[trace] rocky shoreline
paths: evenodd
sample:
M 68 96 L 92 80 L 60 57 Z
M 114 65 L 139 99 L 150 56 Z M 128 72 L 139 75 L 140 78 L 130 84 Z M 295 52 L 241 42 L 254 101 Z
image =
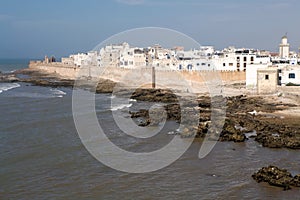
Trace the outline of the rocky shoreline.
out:
M 20 82 L 29 83 L 36 86 L 53 87 L 69 87 L 73 88 L 75 83 L 75 81 L 71 79 L 66 79 L 56 75 L 58 74 L 49 74 L 29 69 L 21 69 L 23 70 L 18 70 L 12 73 L 6 74 L 1 74 L 0 72 L 0 82 Z M 91 90 L 96 91 L 96 93 L 112 93 L 114 87 L 116 83 L 107 79 L 100 79 L 98 83 L 96 88 L 95 88 L 90 85 L 86 84 L 86 80 L 83 80 L 81 86 L 79 80 L 76 84 L 80 87 Z
M 294 104 L 280 103 L 270 103 L 259 97 L 249 97 L 242 95 L 238 96 L 232 97 L 226 97 L 226 118 L 223 130 L 220 135 L 219 141 L 226 141 L 243 142 L 247 140 L 246 133 L 256 133 L 251 136 L 259 143 L 265 147 L 274 148 L 281 148 L 300 149 L 300 125 L 296 123 L 292 125 L 290 123 L 292 119 L 287 120 L 272 114 L 274 112 L 289 108 L 298 107 Z M 154 90 L 148 90 L 140 90 L 134 93 L 131 98 L 141 101 L 165 102 L 170 103 L 165 106 L 167 113 L 168 120 L 173 120 L 179 122 L 181 117 L 179 104 L 176 101 L 176 97 L 172 96 L 171 91 Z M 210 117 L 211 113 L 211 98 L 207 96 L 200 96 L 197 98 L 200 115 L 198 130 L 196 135 L 190 135 L 188 130 L 179 134 L 183 137 L 191 137 L 204 138 L 208 130 L 211 119 Z M 146 124 L 156 124 L 150 121 L 148 111 L 143 109 L 138 112 L 131 112 L 131 118 L 146 118 Z M 295 121 L 300 120 L 297 118 L 293 119 Z M 141 124 L 143 127 L 145 124 Z M 186 100 L 188 103 L 188 98 Z
M 275 148 L 281 148 L 300 149 L 300 130 L 299 117 L 283 118 L 274 114 L 276 112 L 297 107 L 298 105 L 290 103 L 278 102 L 271 102 L 260 96 L 252 96 L 238 95 L 240 96 L 224 97 L 226 104 L 226 119 L 218 141 L 226 141 L 243 142 L 247 140 L 249 133 L 259 143 L 264 147 Z M 167 112 L 167 119 L 180 122 L 181 118 L 181 112 L 178 100 L 185 103 L 184 107 L 192 109 L 198 109 L 200 116 L 198 127 L 190 127 L 179 133 L 182 137 L 191 137 L 204 138 L 208 131 L 211 121 L 211 103 L 212 99 L 207 95 L 197 94 L 197 104 L 189 105 L 191 101 L 189 96 L 179 96 L 174 94 L 171 90 L 161 89 L 138 89 L 132 94 L 130 98 L 139 101 L 158 102 L 165 103 L 165 108 Z M 74 87 L 75 80 L 65 79 L 54 74 L 47 74 L 40 71 L 36 71 L 29 69 L 22 69 L 9 74 L 0 74 L 0 82 L 24 82 L 39 86 L 56 87 Z M 96 88 L 86 84 L 86 80 L 79 82 L 79 87 L 94 91 L 97 93 L 112 93 L 116 83 L 110 80 L 101 79 L 98 83 Z M 137 112 L 131 112 L 131 118 L 143 118 L 142 122 L 140 126 L 154 125 L 160 122 L 149 118 L 149 111 L 143 109 Z M 121 95 L 127 92 L 125 88 Z M 190 132 L 195 132 L 196 129 L 196 134 L 190 134 Z
M 226 109 L 226 119 L 222 131 L 218 137 L 218 141 L 246 142 L 248 139 L 252 138 L 264 147 L 273 148 L 277 148 L 300 149 L 300 129 L 299 116 L 295 116 L 277 115 L 278 112 L 299 108 L 299 101 L 295 103 L 283 101 L 279 101 L 277 96 L 271 96 L 273 97 L 237 95 L 238 96 L 219 97 L 225 100 L 226 106 L 222 109 Z M 211 104 L 212 99 L 206 94 L 197 94 L 196 99 L 196 104 L 191 102 L 191 97 L 188 95 L 175 95 L 171 90 L 163 89 L 137 89 L 131 95 L 125 88 L 119 95 L 127 94 L 138 102 L 143 102 L 143 101 L 164 103 L 164 108 L 167 114 L 167 119 L 181 123 L 181 109 L 179 101 L 184 104 L 184 107 L 199 112 L 200 116 L 198 126 L 194 127 L 188 127 L 178 132 L 174 133 L 179 135 L 184 138 L 190 137 L 203 138 L 207 135 L 211 124 L 211 115 L 212 111 Z M 8 74 L 4 74 L 0 73 L 0 82 L 24 82 L 39 86 L 54 87 L 74 87 L 75 80 L 65 79 L 54 74 L 45 74 L 38 71 L 34 71 L 27 69 Z M 300 187 L 300 175 L 293 176 L 288 172 L 273 166 L 263 168 L 251 176 L 258 182 L 267 182 L 271 185 L 282 187 L 286 190 L 291 188 L 291 186 Z M 138 119 L 142 119 L 138 125 L 141 126 L 157 126 L 160 122 L 162 116 L 151 114 L 152 118 L 150 118 L 150 114 L 148 109 L 141 109 L 137 111 L 130 111 L 131 118 Z M 114 88 L 117 83 L 109 80 L 101 79 L 95 89 L 84 82 L 78 85 L 83 88 L 101 93 L 112 93 Z

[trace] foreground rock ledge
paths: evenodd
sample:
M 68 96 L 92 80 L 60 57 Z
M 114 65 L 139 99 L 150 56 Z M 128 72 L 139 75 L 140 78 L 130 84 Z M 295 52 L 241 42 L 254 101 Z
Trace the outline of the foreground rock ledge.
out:
M 292 186 L 296 187 L 300 187 L 300 174 L 297 175 L 293 177 L 290 172 L 289 172 L 285 169 L 281 169 L 275 166 L 269 165 L 271 166 L 265 167 L 264 167 L 257 172 L 252 175 L 253 179 L 257 181 L 258 183 L 262 182 L 266 182 L 273 186 L 281 187 L 285 189 L 283 190 L 287 190 L 291 189 Z

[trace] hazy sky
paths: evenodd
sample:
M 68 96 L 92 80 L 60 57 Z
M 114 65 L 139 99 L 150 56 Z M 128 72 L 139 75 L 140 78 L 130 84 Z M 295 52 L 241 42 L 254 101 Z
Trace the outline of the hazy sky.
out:
M 300 0 L 294 0 L 183 0 L 83 0 L 2 0 L 0 4 L 0 58 L 41 58 L 46 55 L 53 55 L 57 57 L 66 56 L 72 53 L 89 51 L 99 43 L 111 36 L 125 30 L 142 27 L 161 27 L 173 29 L 188 35 L 203 45 L 212 45 L 219 49 L 229 46 L 256 48 L 277 51 L 281 37 L 287 32 L 292 49 L 296 50 L 300 45 Z

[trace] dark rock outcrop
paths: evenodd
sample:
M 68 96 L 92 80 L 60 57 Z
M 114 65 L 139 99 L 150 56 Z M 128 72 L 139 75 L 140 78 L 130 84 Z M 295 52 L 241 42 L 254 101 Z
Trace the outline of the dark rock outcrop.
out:
M 224 124 L 223 129 L 220 135 L 220 141 L 230 141 L 239 142 L 243 142 L 247 139 L 246 138 L 245 134 L 241 131 L 235 128 L 235 124 L 231 121 L 227 119 Z
M 19 77 L 18 79 L 15 74 L 10 74 L 0 73 L 0 82 L 17 82 L 19 81 Z
M 141 101 L 158 102 L 167 103 L 178 102 L 177 97 L 171 90 L 165 89 L 137 89 L 131 96 L 132 99 L 135 99 Z
M 257 172 L 252 175 L 253 179 L 257 181 L 258 183 L 262 182 L 266 182 L 273 186 L 281 187 L 285 190 L 291 189 L 291 186 L 299 187 L 300 185 L 300 175 L 296 175 L 295 177 L 292 176 L 290 172 L 289 172 L 285 169 L 281 169 L 275 166 L 267 166 L 269 167 L 264 167 Z

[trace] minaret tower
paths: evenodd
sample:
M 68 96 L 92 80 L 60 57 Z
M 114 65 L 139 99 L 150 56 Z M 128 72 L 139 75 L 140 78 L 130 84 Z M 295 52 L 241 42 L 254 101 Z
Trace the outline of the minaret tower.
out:
M 279 46 L 279 54 L 280 58 L 289 58 L 290 48 L 290 46 L 288 42 L 287 35 L 286 35 L 282 37 L 281 44 Z

